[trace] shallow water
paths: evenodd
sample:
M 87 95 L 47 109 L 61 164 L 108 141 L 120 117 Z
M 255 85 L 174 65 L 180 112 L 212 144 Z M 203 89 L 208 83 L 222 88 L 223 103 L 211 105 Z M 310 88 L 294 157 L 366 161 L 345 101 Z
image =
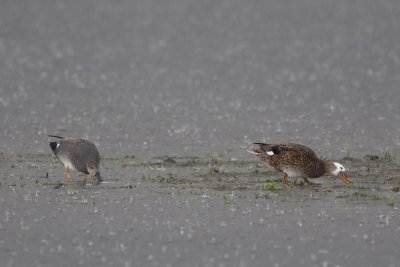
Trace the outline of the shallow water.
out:
M 91 0 L 76 2 L 31 0 L 27 1 L 3 1 L 0 17 L 0 257 L 6 266 L 221 266 L 397 266 L 399 261 L 397 250 L 400 229 L 398 207 L 399 199 L 400 93 L 399 3 L 394 0 L 374 1 L 370 0 L 300 1 L 290 0 L 268 1 L 159 1 Z M 252 142 L 297 142 L 310 146 L 323 158 L 337 159 L 346 166 L 355 185 L 350 189 L 336 178 L 321 177 L 321 187 L 294 186 L 291 190 L 282 188 L 279 174 L 267 172 L 246 150 Z M 47 133 L 88 138 L 98 145 L 102 158 L 103 184 L 83 186 L 76 174 L 74 184 L 66 185 L 62 167 L 50 154 Z
M 1 140 L 0 149 L 8 151 L 48 153 L 46 133 L 89 138 L 98 144 L 101 154 L 111 156 L 133 155 L 146 160 L 154 156 L 167 155 L 202 156 L 227 153 L 243 160 L 249 157 L 244 151 L 253 142 L 299 142 L 314 148 L 318 153 L 329 158 L 340 158 L 347 155 L 361 157 L 366 154 L 399 154 L 400 96 L 399 92 L 400 74 L 400 52 L 398 44 L 399 6 L 396 1 L 388 0 L 378 6 L 372 1 L 314 1 L 300 2 L 291 0 L 258 2 L 225 1 L 202 3 L 195 1 L 119 1 L 111 3 L 104 1 L 87 1 L 73 4 L 60 1 L 45 4 L 35 0 L 25 4 L 9 2 L 0 11 L 1 34 L 0 41 L 0 98 Z
M 398 191 L 398 164 L 382 159 L 364 161 L 348 158 L 341 160 L 349 167 L 354 186 L 348 187 L 337 178 L 325 176 L 319 179 L 321 186 L 304 186 L 299 181 L 290 189 L 284 187 L 278 174 L 265 171 L 264 166 L 256 161 L 229 161 L 201 158 L 156 158 L 146 162 L 137 161 L 131 158 L 103 158 L 102 171 L 105 182 L 95 185 L 90 182 L 85 187 L 80 176 L 74 174 L 74 183 L 66 184 L 60 163 L 55 163 L 53 156 L 44 154 L 24 156 L 3 154 L 2 167 L 0 230 L 0 256 L 10 266 L 21 266 L 29 262 L 36 266 L 107 265 L 128 266 L 265 266 L 362 266 L 395 266 L 398 260 L 396 247 L 398 235 L 400 231 L 398 205 L 400 199 Z M 273 189 L 265 185 L 272 183 L 276 185 Z

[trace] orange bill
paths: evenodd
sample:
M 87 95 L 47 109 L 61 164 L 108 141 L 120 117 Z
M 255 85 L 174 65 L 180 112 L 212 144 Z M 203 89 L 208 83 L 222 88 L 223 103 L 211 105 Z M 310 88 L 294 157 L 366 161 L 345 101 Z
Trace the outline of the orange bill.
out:
M 340 179 L 345 183 L 348 185 L 354 184 L 353 183 L 348 177 L 344 175 L 340 175 Z

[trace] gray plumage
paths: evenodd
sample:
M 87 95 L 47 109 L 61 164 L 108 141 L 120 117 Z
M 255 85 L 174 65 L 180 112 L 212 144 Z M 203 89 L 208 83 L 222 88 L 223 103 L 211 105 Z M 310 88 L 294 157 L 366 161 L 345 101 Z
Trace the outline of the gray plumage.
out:
M 58 138 L 61 140 L 54 142 L 50 142 L 50 146 L 56 157 L 64 166 L 66 170 L 66 175 L 68 180 L 71 180 L 72 178 L 69 173 L 69 170 L 74 170 L 80 172 L 84 174 L 88 174 L 94 176 L 99 183 L 101 180 L 99 169 L 100 159 L 99 153 L 96 146 L 91 142 L 87 140 L 82 139 L 50 135 L 48 136 Z

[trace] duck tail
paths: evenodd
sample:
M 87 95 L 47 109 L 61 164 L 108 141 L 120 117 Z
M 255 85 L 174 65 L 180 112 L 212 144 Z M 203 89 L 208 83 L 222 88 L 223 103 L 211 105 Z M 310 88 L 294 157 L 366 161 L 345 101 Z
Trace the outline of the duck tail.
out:
M 275 154 L 279 154 L 280 153 L 279 148 L 277 145 L 262 143 L 252 143 L 259 146 L 259 149 L 257 149 L 253 150 L 259 153 L 260 151 L 267 154 L 269 156 L 271 156 Z
M 273 148 L 271 147 L 274 145 L 263 143 L 252 143 L 259 146 L 263 151 L 266 151 Z
M 254 143 L 253 144 L 261 146 L 265 146 L 269 145 L 269 144 L 258 142 Z
M 50 137 L 59 138 L 60 139 L 64 139 L 64 137 L 55 135 L 47 135 Z
M 53 152 L 54 152 L 57 147 L 57 142 L 50 142 L 49 144 Z

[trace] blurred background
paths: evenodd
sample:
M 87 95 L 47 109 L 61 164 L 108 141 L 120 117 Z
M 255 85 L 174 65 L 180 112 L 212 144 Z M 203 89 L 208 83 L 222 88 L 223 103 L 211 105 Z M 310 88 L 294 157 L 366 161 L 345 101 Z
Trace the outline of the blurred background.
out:
M 11 153 L 49 153 L 47 133 L 88 138 L 97 143 L 103 155 L 134 155 L 142 159 L 164 155 L 188 155 L 203 156 L 214 152 L 230 159 L 249 158 L 245 150 L 253 142 L 297 142 L 310 146 L 324 157 L 339 158 L 346 156 L 360 157 L 369 154 L 397 156 L 400 150 L 400 2 L 396 0 L 308 0 L 250 1 L 228 0 L 215 1 L 159 0 L 132 1 L 128 0 L 88 0 L 82 1 L 4 0 L 0 12 L 0 150 Z

